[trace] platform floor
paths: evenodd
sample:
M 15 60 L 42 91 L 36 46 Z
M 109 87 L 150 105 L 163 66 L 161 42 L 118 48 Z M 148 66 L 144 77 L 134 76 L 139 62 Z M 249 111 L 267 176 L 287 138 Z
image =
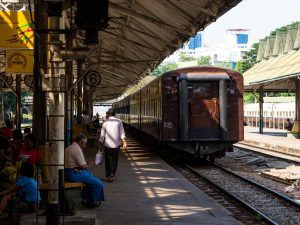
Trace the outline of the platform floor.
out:
M 288 131 L 284 130 L 265 128 L 263 130 L 263 134 L 259 134 L 259 128 L 257 127 L 245 126 L 244 129 L 244 141 L 240 142 L 243 143 L 250 144 L 256 146 L 267 148 L 274 150 L 276 150 L 287 153 L 291 153 L 295 155 L 296 156 L 300 156 L 300 139 L 297 139 L 292 137 L 288 137 L 287 135 Z
M 193 225 L 197 224 L 210 225 L 224 224 L 229 225 L 242 224 L 234 219 L 231 213 L 201 191 L 171 167 L 148 150 L 138 144 L 131 139 L 128 139 L 128 147 L 127 151 L 121 153 L 117 174 L 117 181 L 113 183 L 105 182 L 105 196 L 106 200 L 101 206 L 96 209 L 97 220 L 96 225 L 122 225 L 126 224 L 135 225 Z M 105 181 L 104 168 L 104 164 L 97 166 L 93 166 L 90 170 L 96 175 Z

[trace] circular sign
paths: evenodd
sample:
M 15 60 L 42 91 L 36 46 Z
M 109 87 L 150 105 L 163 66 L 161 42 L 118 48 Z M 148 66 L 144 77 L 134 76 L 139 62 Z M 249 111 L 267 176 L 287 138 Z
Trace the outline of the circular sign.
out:
M 2 75 L 4 76 L 0 76 L 2 79 L 0 79 L 0 84 L 4 84 L 3 85 L 4 88 L 8 88 L 12 86 L 13 82 L 13 78 L 12 75 L 8 76 L 6 75 Z M 7 83 L 9 85 L 8 87 L 6 84 Z M 5 82 L 2 81 L 5 80 L 6 82 L 5 84 Z
M 94 87 L 100 84 L 101 80 L 101 74 L 100 76 L 99 72 L 95 71 L 91 71 L 87 72 L 87 73 L 85 77 L 85 81 L 87 85 Z
M 28 87 L 33 88 L 34 79 L 33 81 L 33 75 L 25 75 L 24 80 L 25 85 Z

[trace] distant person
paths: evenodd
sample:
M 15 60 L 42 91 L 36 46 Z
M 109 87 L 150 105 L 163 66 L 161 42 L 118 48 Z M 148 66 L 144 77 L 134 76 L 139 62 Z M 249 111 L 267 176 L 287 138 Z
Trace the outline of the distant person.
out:
M 291 119 L 287 119 L 287 125 L 285 127 L 286 130 L 291 131 L 293 126 L 293 123 L 289 120 Z
M 90 121 L 89 114 L 88 116 L 87 111 L 84 110 L 83 112 L 82 119 L 82 123 L 86 128 L 87 131 L 89 131 L 89 127 Z
M 122 140 L 123 148 L 127 148 L 127 144 L 125 138 L 125 133 L 123 125 L 121 120 L 115 118 L 115 113 L 113 109 L 109 109 L 107 113 L 107 118 L 103 124 L 102 127 L 99 142 L 104 146 L 105 160 L 106 177 L 108 177 L 108 181 L 112 182 L 116 180 L 115 176 L 118 164 L 119 153 L 120 149 L 120 143 Z
M 2 126 L 0 129 L 0 135 L 3 135 L 7 137 L 9 141 L 10 140 L 13 138 L 13 122 L 11 120 L 7 119 L 6 121 L 5 119 L 5 126 Z
M 72 120 L 73 125 L 77 124 L 77 116 L 75 115 L 73 115 L 73 122 Z
M 23 137 L 27 136 L 27 135 L 32 133 L 31 130 L 31 128 L 30 127 L 26 127 L 25 129 L 24 127 L 23 136 Z
M 14 185 L 8 189 L 0 192 L 1 203 L 0 201 L 0 215 L 3 216 L 5 209 L 21 211 L 22 212 L 32 212 L 36 209 L 37 204 L 40 200 L 40 195 L 37 184 L 36 180 L 34 178 L 34 167 L 31 163 L 24 162 L 21 166 L 19 173 L 20 175 Z
M 87 142 L 87 138 L 84 134 L 80 134 L 75 137 L 73 143 L 65 149 L 65 180 L 71 182 L 81 182 L 87 185 L 82 189 L 81 198 L 81 202 L 84 207 L 92 208 L 99 206 L 104 199 L 104 192 L 103 183 L 99 179 L 92 175 L 87 169 L 92 165 L 93 161 L 87 163 L 83 154 L 83 150 L 86 146 Z

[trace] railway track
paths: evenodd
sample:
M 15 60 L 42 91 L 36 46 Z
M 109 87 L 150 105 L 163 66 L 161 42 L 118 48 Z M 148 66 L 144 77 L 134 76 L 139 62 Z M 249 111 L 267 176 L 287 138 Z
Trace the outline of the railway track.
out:
M 193 175 L 199 176 L 207 182 L 221 190 L 223 194 L 229 195 L 245 207 L 251 210 L 255 217 L 264 221 L 268 224 L 281 224 L 279 225 L 288 224 L 300 224 L 300 205 L 292 199 L 278 192 L 252 181 L 222 167 L 215 164 L 200 167 L 196 167 L 188 165 L 184 166 L 195 174 Z M 243 222 L 244 218 L 239 218 Z
M 276 151 L 272 149 L 264 148 L 255 146 L 250 144 L 242 143 L 241 143 L 234 144 L 234 147 L 243 150 L 251 152 L 255 152 L 257 154 L 269 156 L 279 159 L 287 160 L 291 162 L 300 163 L 300 157 L 296 155 L 291 154 L 284 152 Z

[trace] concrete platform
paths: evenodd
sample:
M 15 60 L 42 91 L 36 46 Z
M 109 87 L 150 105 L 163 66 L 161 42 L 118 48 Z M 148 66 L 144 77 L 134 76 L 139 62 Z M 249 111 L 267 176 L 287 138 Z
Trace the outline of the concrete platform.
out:
M 76 225 L 122 225 L 126 224 L 135 225 L 193 225 L 197 224 L 208 225 L 241 225 L 241 223 L 235 219 L 229 211 L 201 191 L 166 163 L 153 154 L 151 150 L 146 150 L 129 137 L 127 140 L 128 147 L 127 151 L 121 152 L 120 156 L 116 182 L 105 182 L 104 163 L 100 165 L 91 167 L 90 171 L 104 182 L 105 197 L 106 201 L 100 206 L 93 210 L 78 210 L 76 216 L 72 217 L 65 217 L 65 224 Z M 36 215 L 25 215 L 20 220 L 20 225 L 29 225 L 36 224 Z M 93 159 L 97 150 L 97 142 L 94 146 L 92 142 L 85 151 L 88 159 Z M 39 224 L 45 225 L 45 217 L 39 217 Z
M 245 129 L 244 136 L 244 141 L 241 141 L 240 143 L 264 148 L 279 152 L 280 153 L 287 153 L 294 156 L 300 157 L 300 148 L 299 150 L 300 143 L 300 139 L 291 138 L 287 137 L 287 133 L 289 133 L 285 130 L 282 130 L 266 128 L 263 129 L 264 134 L 259 134 L 259 129 L 260 128 L 256 127 L 245 126 L 244 129 Z
M 127 151 L 121 154 L 117 174 L 117 181 L 113 183 L 105 182 L 105 195 L 106 200 L 97 210 L 96 225 L 122 225 L 126 224 L 135 225 L 190 225 L 201 224 L 206 225 L 229 224 L 233 225 L 241 223 L 233 218 L 232 214 L 197 188 L 171 167 L 153 154 L 150 150 L 145 150 L 129 138 Z M 104 178 L 104 164 L 92 167 L 92 171 L 101 178 Z
M 65 216 L 64 219 L 61 215 L 60 220 L 60 225 L 95 225 L 96 223 L 96 211 L 94 210 L 77 210 L 76 215 L 72 216 Z M 31 214 L 26 214 L 21 216 L 19 221 L 19 225 L 46 225 L 46 217 L 44 216 L 39 216 L 37 217 L 35 213 Z

